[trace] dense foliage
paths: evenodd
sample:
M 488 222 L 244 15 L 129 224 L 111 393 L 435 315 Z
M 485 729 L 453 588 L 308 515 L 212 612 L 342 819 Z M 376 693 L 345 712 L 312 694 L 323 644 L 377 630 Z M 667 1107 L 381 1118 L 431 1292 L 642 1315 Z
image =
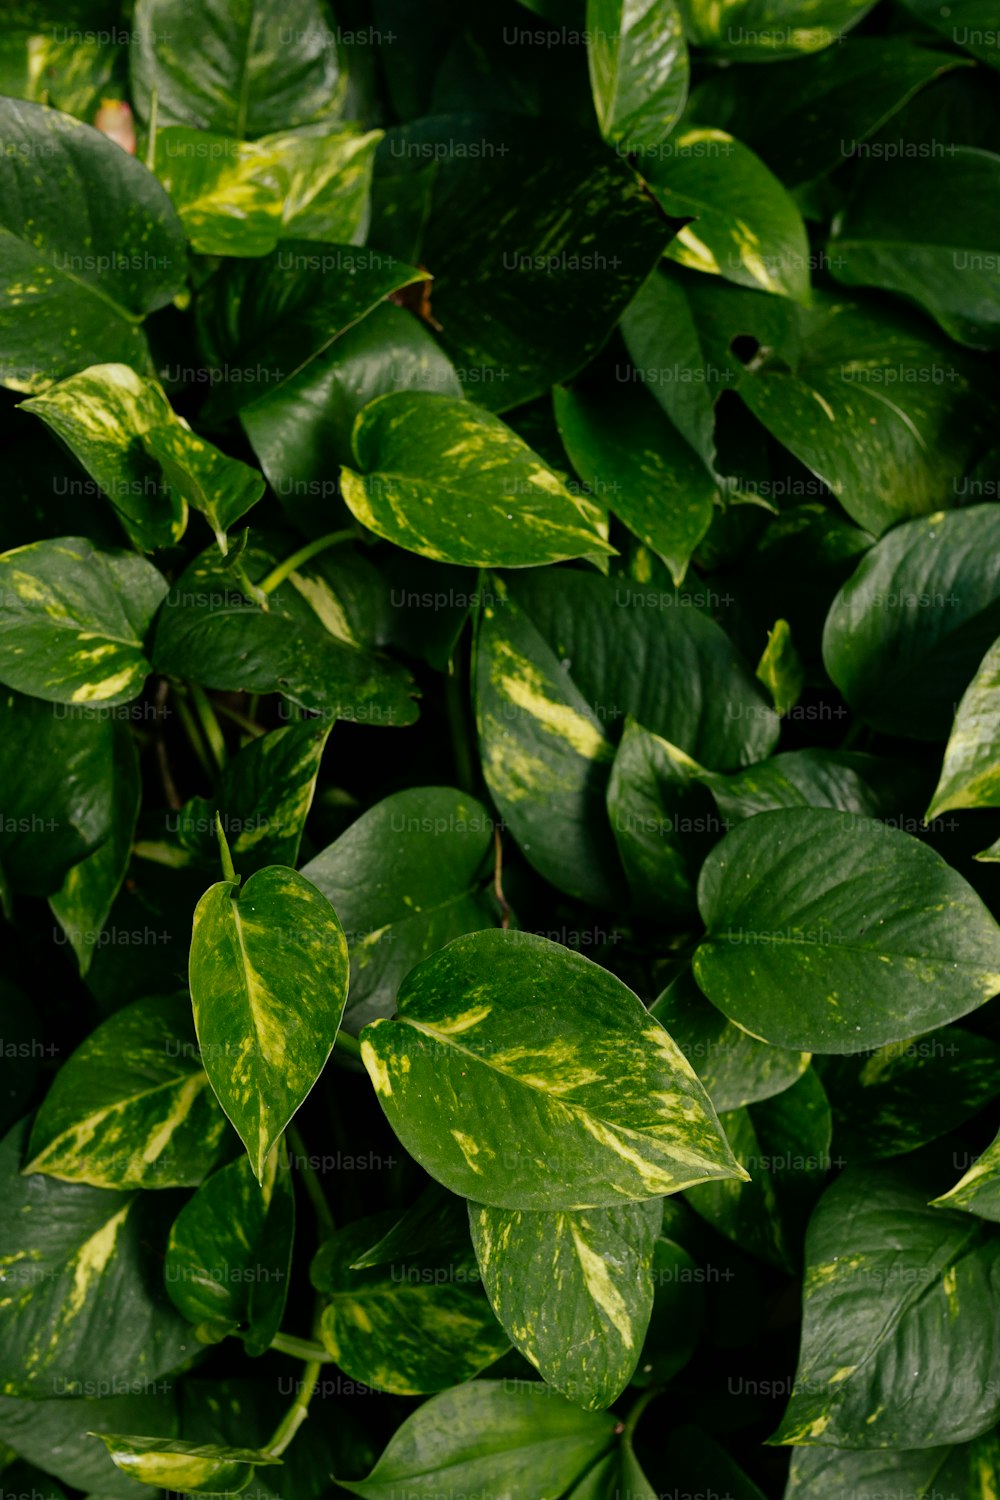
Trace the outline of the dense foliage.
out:
M 993 1106 L 1000 1092 L 1000 389 L 1000 40 L 989 0 L 528 0 L 288 0 L 7 0 L 0 39 L 0 415 L 6 460 L 0 527 L 0 1484 L 5 1500 L 128 1500 L 160 1492 L 317 1500 L 348 1491 L 373 1500 L 995 1500 L 1000 1490 L 1000 1138 Z

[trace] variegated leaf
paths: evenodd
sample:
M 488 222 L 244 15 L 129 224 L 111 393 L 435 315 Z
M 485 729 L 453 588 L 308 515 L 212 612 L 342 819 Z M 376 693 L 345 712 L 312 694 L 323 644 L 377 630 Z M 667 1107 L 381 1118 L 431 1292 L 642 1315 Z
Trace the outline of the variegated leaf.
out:
M 247 465 L 227 455 L 191 431 L 184 420 L 176 416 L 160 385 L 120 363 L 88 367 L 21 405 L 41 418 L 66 444 L 107 495 L 131 540 L 146 552 L 173 543 L 184 533 L 189 504 L 205 515 L 225 552 L 225 531 L 259 499 L 264 489 L 263 477 Z
M 649 1018 L 639 999 L 607 970 L 547 939 L 520 932 L 488 931 L 460 937 L 413 970 L 400 989 L 396 1019 L 374 1021 L 361 1034 L 362 1056 L 388 1119 L 405 1146 L 430 1173 L 452 1191 L 496 1207 L 553 1210 L 604 1207 L 660 1196 L 713 1177 L 741 1176 L 708 1099 L 686 1059 L 659 1024 Z
M 241 1156 L 207 1179 L 178 1215 L 170 1231 L 164 1266 L 165 1286 L 172 1301 L 189 1321 L 199 1326 L 199 1336 L 205 1343 L 239 1330 L 249 1354 L 263 1354 L 278 1331 L 288 1293 L 295 1220 L 295 1209 L 288 1157 L 282 1142 L 268 1156 L 262 1183 L 257 1182 L 247 1156 Z
M 0 383 L 20 392 L 36 392 L 92 363 L 121 360 L 151 374 L 151 360 L 141 321 L 147 314 L 168 304 L 185 285 L 186 257 L 183 230 L 165 191 L 145 167 L 104 135 L 68 115 L 40 105 L 0 98 L 0 138 L 4 143 L 0 190 L 0 225 L 4 238 L 0 267 Z
M 784 1500 L 831 1500 L 883 1496 L 890 1500 L 993 1500 L 1000 1491 L 1000 1436 L 993 1430 L 967 1444 L 912 1450 L 847 1450 L 816 1446 L 794 1448 Z
M 264 136 L 252 143 L 185 127 L 171 127 L 158 133 L 154 169 L 170 195 L 194 249 L 201 254 L 255 256 L 269 254 L 282 239 L 292 238 L 356 244 L 367 229 L 370 184 L 374 152 L 383 132 L 364 132 L 352 125 L 333 129 L 326 125 Z
M 99 549 L 85 537 L 67 537 L 33 543 L 0 555 L 0 677 L 6 684 L 35 697 L 62 704 L 120 704 L 138 696 L 150 669 L 143 643 L 155 612 L 167 592 L 167 582 L 155 567 L 131 553 Z
M 4 1208 L 0 1224 L 0 1394 L 41 1399 L 87 1394 L 95 1375 L 95 1336 L 103 1368 L 120 1381 L 152 1382 L 194 1355 L 198 1347 L 192 1333 L 160 1288 L 160 1198 L 62 1182 L 40 1174 L 22 1175 L 19 1169 L 27 1139 L 27 1121 L 12 1129 L 0 1147 L 0 1187 Z
M 469 1222 L 483 1282 L 495 1312 L 519 1350 L 554 1388 L 586 1410 L 608 1407 L 624 1390 L 639 1358 L 653 1303 L 652 1256 L 663 1215 L 659 1199 L 607 1209 L 552 1213 L 496 1208 L 470 1201 Z
M 416 1242 L 409 1250 L 377 1256 L 375 1265 L 364 1255 L 394 1222 L 396 1215 L 385 1214 L 348 1225 L 323 1243 L 314 1262 L 310 1277 L 325 1301 L 319 1333 L 332 1358 L 348 1376 L 378 1390 L 404 1395 L 437 1392 L 476 1375 L 509 1350 L 509 1340 L 484 1295 L 469 1238 L 464 1205 L 453 1197 L 433 1248 Z M 367 1262 L 361 1269 L 355 1265 L 359 1257 Z
M 773 1442 L 858 1449 L 923 1449 L 971 1439 L 993 1426 L 1000 1414 L 1000 1346 L 983 1332 L 994 1327 L 1000 1308 L 1000 1243 L 987 1227 L 966 1216 L 927 1206 L 932 1179 L 918 1166 L 895 1164 L 848 1170 L 823 1194 L 807 1233 L 802 1343 L 791 1399 Z
M 347 941 L 333 907 L 312 884 L 290 869 L 272 865 L 254 874 L 241 889 L 226 880 L 209 888 L 195 911 L 189 970 L 196 1029 L 205 1069 L 221 1104 L 242 1138 L 259 1182 L 263 1180 L 266 1160 L 279 1135 L 307 1096 L 327 1061 L 341 1020 L 348 987 Z
M 96 1433 L 95 1437 L 104 1443 L 113 1462 L 123 1473 L 145 1484 L 189 1494 L 224 1495 L 237 1493 L 248 1486 L 258 1466 L 281 1464 L 282 1460 L 259 1450 L 188 1443 L 184 1440 L 113 1433 Z
M 996 640 L 987 652 L 958 705 L 938 784 L 925 817 L 928 823 L 942 812 L 963 808 L 995 807 L 1000 805 L 1000 640 Z
M 594 502 L 572 494 L 549 466 L 499 418 L 468 402 L 433 393 L 402 391 L 379 396 L 361 411 L 354 426 L 353 449 L 360 473 L 346 467 L 342 472 L 343 497 L 358 520 L 378 535 L 419 554 L 448 563 L 479 567 L 528 567 L 613 550 L 606 541 L 606 523 Z
M 217 857 L 216 818 L 220 821 L 237 873 L 246 877 L 269 864 L 295 866 L 306 819 L 312 803 L 320 762 L 332 725 L 327 721 L 309 719 L 283 727 L 253 739 L 226 763 L 215 799 L 193 798 L 178 815 L 180 841 L 191 851 L 214 862 Z
M 204 1178 L 228 1133 L 227 1122 L 214 1097 L 199 1059 L 186 996 L 138 1000 L 104 1021 L 60 1069 L 35 1119 L 25 1171 L 106 1188 L 159 1188 L 193 1186 Z
M 963 1211 L 994 1222 L 1000 1222 L 1000 1133 L 972 1164 L 958 1182 L 948 1192 L 933 1200 L 934 1206 Z

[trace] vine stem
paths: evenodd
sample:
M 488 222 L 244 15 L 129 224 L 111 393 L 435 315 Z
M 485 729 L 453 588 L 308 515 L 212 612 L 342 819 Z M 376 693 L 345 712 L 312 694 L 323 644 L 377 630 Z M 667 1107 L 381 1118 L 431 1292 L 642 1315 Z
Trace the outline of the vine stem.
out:
M 303 546 L 282 562 L 275 566 L 256 587 L 263 595 L 269 595 L 298 568 L 320 553 L 343 542 L 357 539 L 357 533 L 354 528 L 345 528 L 331 533 Z
M 333 1362 L 332 1357 L 322 1346 L 315 1342 L 279 1331 L 273 1338 L 269 1347 L 273 1351 L 286 1354 L 306 1362 L 327 1363 Z
M 293 1403 L 281 1421 L 264 1451 L 271 1457 L 279 1457 L 288 1447 L 299 1429 L 308 1416 L 308 1408 L 321 1372 L 321 1360 L 313 1359 L 306 1364 L 299 1391 Z
M 312 1205 L 317 1223 L 318 1236 L 321 1242 L 335 1233 L 336 1226 L 318 1176 L 314 1168 L 303 1137 L 298 1127 L 293 1123 L 289 1123 L 287 1130 L 288 1138 L 294 1154 L 294 1161 Z
M 335 1041 L 335 1046 L 356 1059 L 361 1060 L 361 1046 L 357 1039 L 341 1030 L 337 1034 Z
M 188 684 L 194 708 L 211 755 L 219 772 L 224 769 L 228 758 L 228 754 L 224 737 L 211 701 L 200 686 L 192 682 Z
M 631 1443 L 633 1439 L 638 1422 L 649 1404 L 657 1397 L 663 1393 L 663 1386 L 655 1385 L 650 1387 L 640 1395 L 631 1408 L 621 1428 L 621 1435 L 623 1443 Z

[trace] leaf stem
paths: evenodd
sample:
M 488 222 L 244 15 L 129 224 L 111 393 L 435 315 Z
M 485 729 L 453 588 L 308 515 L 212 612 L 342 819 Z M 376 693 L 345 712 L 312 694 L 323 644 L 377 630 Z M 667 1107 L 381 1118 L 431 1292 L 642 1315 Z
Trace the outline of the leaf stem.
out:
M 331 533 L 305 545 L 276 566 L 257 586 L 260 592 L 268 596 L 298 568 L 325 550 L 346 541 L 357 539 L 357 531 L 353 528 L 346 528 Z
M 333 1363 L 332 1356 L 318 1343 L 289 1334 L 277 1332 L 271 1342 L 269 1349 L 306 1361 L 314 1361 L 318 1363 Z
M 298 1394 L 275 1431 L 269 1443 L 264 1450 L 270 1457 L 279 1457 L 288 1447 L 302 1424 L 307 1418 L 309 1405 L 321 1372 L 321 1361 L 313 1358 L 306 1364 Z
M 228 756 L 225 740 L 212 703 L 202 688 L 191 681 L 188 685 L 194 707 L 210 752 L 219 772 L 225 768 Z
M 472 794 L 475 788 L 475 776 L 473 760 L 470 748 L 465 712 L 462 678 L 456 670 L 447 674 L 445 681 L 445 702 L 455 766 L 456 778 L 459 787 L 467 793 Z
M 176 698 L 178 714 L 187 739 L 207 778 L 212 782 L 215 777 L 215 769 L 203 743 L 196 718 L 184 697 L 178 694 Z
M 221 703 L 215 703 L 213 707 L 216 714 L 220 715 L 233 723 L 245 733 L 255 737 L 260 737 L 266 734 L 266 729 L 248 716 Z
M 293 1162 L 302 1179 L 303 1184 L 311 1202 L 317 1223 L 318 1238 L 321 1242 L 335 1233 L 336 1225 L 302 1134 L 296 1125 L 290 1122 L 286 1130 L 292 1150 Z
M 648 1405 L 657 1397 L 663 1393 L 663 1386 L 655 1385 L 650 1387 L 640 1395 L 631 1408 L 624 1422 L 621 1432 L 622 1442 L 630 1444 L 633 1440 L 636 1428 L 640 1419 Z
M 511 910 L 504 893 L 502 880 L 503 864 L 503 849 L 501 833 L 499 827 L 494 826 L 494 874 L 493 885 L 494 895 L 501 909 L 501 929 L 507 931 L 510 925 Z
M 361 1059 L 361 1047 L 358 1040 L 341 1029 L 337 1034 L 335 1041 L 335 1046 L 349 1055 L 359 1060 Z

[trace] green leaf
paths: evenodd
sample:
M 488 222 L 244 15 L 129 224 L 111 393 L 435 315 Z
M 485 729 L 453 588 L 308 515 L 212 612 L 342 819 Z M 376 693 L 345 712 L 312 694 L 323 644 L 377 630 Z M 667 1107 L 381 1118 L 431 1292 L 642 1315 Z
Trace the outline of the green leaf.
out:
M 572 1486 L 611 1443 L 616 1420 L 607 1414 L 582 1411 L 540 1384 L 505 1380 L 469 1382 L 432 1398 L 412 1413 L 395 1433 L 370 1475 L 361 1481 L 335 1480 L 341 1487 L 372 1500 L 398 1500 L 401 1487 L 412 1500 L 440 1500 L 441 1493 L 559 1496 Z
M 725 127 L 751 147 L 788 188 L 796 188 L 843 164 L 845 150 L 854 150 L 894 117 L 919 91 L 953 69 L 969 66 L 968 61 L 946 51 L 933 51 L 907 36 L 851 36 L 822 52 L 773 64 L 764 80 L 753 70 L 730 69 L 718 84 L 725 100 Z M 710 84 L 696 95 L 696 116 L 710 124 L 715 101 Z M 817 265 L 830 270 L 830 257 L 821 255 Z
M 680 920 L 694 915 L 698 863 L 697 836 L 706 834 L 708 823 L 701 813 L 702 804 L 690 794 L 691 783 L 702 769 L 674 746 L 628 719 L 612 766 L 607 788 L 607 806 L 614 836 L 637 911 L 654 915 L 668 913 Z
M 229 261 L 209 280 L 198 302 L 198 323 L 201 339 L 211 365 L 212 393 L 203 411 L 207 421 L 219 422 L 264 396 L 274 394 L 312 365 L 339 337 L 392 293 L 426 278 L 426 273 L 401 264 L 386 255 L 348 245 L 326 245 L 296 239 L 287 241 L 272 254 L 255 260 Z
M 397 1019 L 373 1021 L 361 1035 L 362 1056 L 388 1119 L 407 1150 L 445 1187 L 493 1207 L 551 1210 L 619 1206 L 622 1200 L 656 1197 L 715 1176 L 739 1175 L 704 1091 L 680 1051 L 622 982 L 581 955 L 529 933 L 491 931 L 460 937 L 412 971 L 399 992 Z
M 0 694 L 0 776 L 3 786 L 3 816 L 0 820 L 0 887 L 42 897 L 56 895 L 71 869 L 105 847 L 115 822 L 117 743 L 123 730 L 101 706 L 86 705 L 70 708 L 3 690 Z
M 662 1451 L 662 1458 L 679 1493 L 702 1488 L 708 1494 L 726 1495 L 727 1500 L 764 1500 L 763 1494 L 718 1442 L 702 1428 L 689 1425 L 677 1428 L 671 1433 Z M 849 1500 L 846 1492 L 838 1500 Z M 851 1500 L 862 1500 L 861 1494 Z
M 208 1178 L 181 1211 L 171 1228 L 164 1265 L 165 1287 L 173 1303 L 191 1323 L 213 1325 L 232 1331 L 239 1330 L 249 1354 L 257 1356 L 266 1350 L 279 1329 L 288 1293 L 295 1222 L 294 1198 L 288 1161 L 282 1145 L 268 1155 L 262 1182 L 258 1185 L 247 1156 L 242 1156 Z
M 641 154 L 660 145 L 680 115 L 687 95 L 689 64 L 680 14 L 673 0 L 588 0 L 586 18 L 588 61 L 594 103 L 602 136 L 624 155 Z
M 144 551 L 171 544 L 185 531 L 188 503 L 205 514 L 225 552 L 225 531 L 259 499 L 265 486 L 261 475 L 192 433 L 185 422 L 175 415 L 158 382 L 138 375 L 125 365 L 107 364 L 84 370 L 21 405 L 41 418 L 63 440 L 108 497 L 132 542 Z
M 193 248 L 203 255 L 261 256 L 273 252 L 281 240 L 293 238 L 354 244 L 364 239 L 374 151 L 383 133 L 362 131 L 352 124 L 335 130 L 323 125 L 302 130 L 280 132 L 250 143 L 185 127 L 171 127 L 157 135 L 155 170 L 174 203 Z
M 50 702 L 65 704 L 121 704 L 138 696 L 151 666 L 145 656 L 144 638 L 168 585 L 157 569 L 132 553 L 99 550 L 85 537 L 66 537 L 53 541 L 40 541 L 0 555 L 0 639 L 5 649 L 0 674 L 8 685 Z
M 944 158 L 869 163 L 859 178 L 844 212 L 834 221 L 831 249 L 837 279 L 846 286 L 880 286 L 919 304 L 954 340 L 978 348 L 993 349 L 1000 346 L 1000 294 L 993 255 L 1000 231 L 1000 219 L 995 208 L 1000 192 L 1000 156 L 981 150 L 959 147 Z
M 959 808 L 1000 806 L 1000 639 L 990 647 L 958 705 L 938 784 L 926 815 L 928 823 L 943 812 Z
M 0 98 L 0 137 L 5 142 L 4 171 L 0 184 L 0 225 L 3 231 L 3 254 L 0 260 L 0 382 L 15 391 L 36 392 L 84 367 L 106 361 L 122 361 L 151 374 L 150 356 L 141 324 L 145 316 L 169 303 L 185 284 L 186 258 L 183 231 L 167 195 L 146 169 L 103 135 L 65 114 L 34 104 Z
M 674 149 L 669 158 L 644 167 L 644 174 L 657 200 L 668 214 L 681 218 L 693 217 L 693 222 L 682 227 L 665 252 L 669 258 L 693 270 L 712 274 L 751 288 L 807 302 L 810 288 L 810 251 L 800 211 L 781 184 L 751 150 L 722 130 L 695 127 L 682 130 L 671 143 Z
M 493 924 L 493 910 L 482 890 L 481 876 L 492 842 L 494 823 L 481 803 L 451 788 L 422 787 L 394 793 L 360 816 L 340 837 L 303 867 L 302 873 L 330 900 L 345 927 L 351 964 L 351 981 L 344 1027 L 354 1034 L 371 1019 L 391 1015 L 400 983 L 415 965 L 455 938 Z
M 751 1034 L 781 1047 L 848 1054 L 908 1038 L 972 1011 L 1000 989 L 1000 929 L 969 884 L 933 850 L 907 834 L 871 820 L 827 809 L 795 809 L 761 813 L 736 827 L 708 857 L 699 880 L 699 905 L 709 934 L 694 956 L 694 972 L 700 986 L 721 1011 Z
M 39 1174 L 21 1175 L 19 1168 L 28 1130 L 26 1121 L 9 1132 L 0 1147 L 5 1212 L 0 1227 L 0 1269 L 7 1291 L 0 1305 L 0 1331 L 3 1337 L 0 1365 L 0 1390 L 3 1394 L 39 1398 L 88 1394 L 97 1370 L 110 1371 L 132 1389 L 143 1389 L 191 1356 L 196 1346 L 186 1326 L 158 1288 L 156 1233 L 152 1207 L 135 1195 L 64 1182 Z
M 738 385 L 740 397 L 774 437 L 827 486 L 851 518 L 875 535 L 906 519 L 938 509 L 947 495 L 957 504 L 956 485 L 980 447 L 990 419 L 978 368 L 927 326 L 885 304 L 864 304 L 817 292 L 811 310 L 801 313 L 802 349 L 792 366 L 778 357 L 765 358 L 746 370 Z
M 214 546 L 194 560 L 172 587 L 158 618 L 152 653 L 156 669 L 218 690 L 281 694 L 292 702 L 331 721 L 341 718 L 374 725 L 409 725 L 417 717 L 413 680 L 403 667 L 372 651 L 363 636 L 363 608 L 355 609 L 351 596 L 352 587 L 364 596 L 367 575 L 358 580 L 349 565 L 328 564 L 324 557 L 295 571 L 269 595 L 267 612 L 248 597 Z M 251 583 L 260 583 L 279 561 L 279 549 L 269 544 L 249 547 L 240 560 Z
M 678 0 L 689 40 L 721 56 L 748 62 L 762 62 L 816 52 L 842 41 L 844 31 L 857 23 L 873 5 L 874 0 L 822 0 L 804 11 L 797 0 L 733 0 L 723 8 L 709 0 Z
M 253 739 L 228 761 L 220 778 L 216 799 L 195 799 L 179 817 L 182 842 L 213 863 L 217 857 L 216 813 L 221 822 L 236 870 L 245 878 L 268 864 L 296 865 L 305 822 L 312 804 L 316 782 L 331 724 L 311 719 L 285 726 Z
M 951 1495 L 969 1500 L 989 1500 L 1000 1479 L 1000 1455 L 996 1433 L 987 1433 L 967 1444 L 908 1451 L 872 1450 L 851 1451 L 819 1447 L 801 1447 L 794 1449 L 785 1500 L 841 1500 L 846 1495 L 889 1494 L 900 1500 L 933 1500 L 936 1491 L 938 1496 Z
M 338 475 L 341 465 L 353 463 L 351 434 L 358 412 L 371 401 L 391 391 L 423 390 L 460 398 L 463 389 L 449 360 L 426 327 L 402 308 L 383 302 L 305 368 L 273 393 L 264 393 L 240 413 L 241 423 L 271 486 L 286 512 L 308 533 L 322 534 L 329 527 L 331 511 L 339 493 Z
M 970 1213 L 991 1221 L 1000 1222 L 1000 1134 L 973 1163 L 957 1183 L 948 1192 L 933 1200 L 933 1205 Z
M 105 1020 L 61 1067 L 35 1119 L 25 1171 L 106 1188 L 158 1188 L 192 1186 L 201 1181 L 228 1133 L 225 1118 L 215 1102 L 199 1060 L 186 997 L 166 997 L 138 1001 Z
M 570 121 L 548 120 L 545 152 L 539 152 L 537 121 L 506 114 L 462 114 L 423 118 L 387 135 L 376 162 L 376 198 L 380 167 L 387 162 L 394 175 L 438 166 L 419 259 L 433 269 L 433 316 L 442 329 L 441 340 L 469 396 L 493 411 L 503 411 L 548 392 L 552 384 L 569 379 L 597 353 L 659 258 L 675 227 L 664 220 L 626 164 Z
M 628 716 L 701 765 L 726 770 L 766 755 L 776 740 L 778 723 L 728 637 L 698 606 L 708 596 L 602 578 L 590 572 L 563 570 L 543 576 L 527 573 L 497 583 L 481 615 L 476 664 L 476 700 L 483 773 L 494 801 L 532 866 L 561 889 L 600 906 L 618 902 L 623 882 L 605 806 L 606 787 L 615 753 L 611 733 Z
M 458 1199 L 451 1199 L 436 1247 L 415 1244 L 407 1251 L 380 1250 L 378 1264 L 356 1269 L 357 1259 L 393 1216 L 358 1221 L 337 1232 L 322 1245 L 312 1266 L 312 1282 L 325 1300 L 320 1327 L 323 1344 L 347 1375 L 374 1389 L 404 1395 L 437 1392 L 473 1377 L 507 1351 L 510 1343 L 484 1296 L 470 1242 L 464 1207 Z M 400 1226 L 405 1235 L 406 1217 Z
M 805 676 L 801 661 L 795 647 L 788 622 L 780 618 L 768 634 L 768 643 L 757 667 L 755 675 L 767 688 L 779 716 L 787 714 L 799 700 L 805 681 Z
M 946 15 L 937 0 L 904 0 L 906 8 L 916 19 L 935 30 L 953 43 L 965 47 L 967 51 L 996 68 L 1000 66 L 1000 38 L 997 34 L 995 13 L 989 0 L 954 0 L 948 7 Z
M 837 1151 L 853 1163 L 907 1153 L 963 1124 L 1000 1094 L 1000 1048 L 984 1037 L 954 1026 L 930 1034 L 884 1047 L 872 1053 L 828 1061 L 822 1077 L 833 1108 Z
M 903 761 L 852 751 L 809 749 L 784 752 L 731 775 L 702 772 L 700 778 L 709 788 L 728 827 L 760 812 L 795 807 L 828 807 L 870 818 L 888 817 L 908 802 L 919 781 L 912 768 Z M 917 830 L 918 820 L 904 826 Z
M 141 116 L 148 120 L 154 91 L 159 125 L 186 125 L 243 138 L 310 122 L 338 107 L 346 80 L 342 74 L 335 33 L 328 25 L 328 16 L 317 0 L 207 0 L 194 14 L 181 0 L 140 0 L 136 7 L 134 44 L 130 49 L 131 91 Z
M 348 974 L 347 942 L 334 909 L 314 885 L 290 869 L 274 866 L 259 870 L 239 889 L 223 880 L 204 894 L 195 913 L 190 962 L 190 981 L 196 1028 L 204 1066 L 216 1095 L 243 1140 L 258 1180 L 263 1181 L 266 1160 L 278 1137 L 310 1091 L 331 1052 L 347 996 Z
M 993 644 L 1000 622 L 1000 513 L 996 505 L 977 505 L 952 512 L 937 513 L 896 528 L 866 555 L 833 602 L 824 631 L 823 653 L 826 669 L 855 712 L 879 730 L 920 739 L 945 739 L 951 730 L 956 701 L 973 678 L 986 650 Z
M 68 871 L 60 889 L 49 898 L 49 905 L 76 957 L 81 977 L 87 974 L 128 868 L 142 792 L 139 761 L 135 745 L 127 724 L 112 719 L 110 755 L 106 773 L 111 784 L 110 832 L 102 844 Z
M 704 1310 L 703 1283 L 706 1273 L 681 1246 L 668 1238 L 656 1239 L 652 1260 L 653 1302 L 649 1325 L 632 1382 L 632 1386 L 645 1387 L 668 1382 L 690 1361 L 698 1345 Z
M 360 473 L 345 467 L 341 477 L 344 499 L 356 518 L 372 531 L 406 549 L 444 562 L 475 567 L 528 567 L 613 550 L 604 539 L 598 507 L 567 490 L 554 472 L 503 421 L 471 403 L 425 392 L 395 392 L 378 397 L 361 411 L 354 426 L 353 449 Z
M 638 1359 L 653 1303 L 651 1271 L 654 1244 L 662 1221 L 662 1204 L 656 1200 L 582 1212 L 528 1212 L 469 1202 L 469 1221 L 484 1285 L 495 1312 L 519 1350 L 559 1392 L 587 1410 L 609 1406 L 624 1391 Z
M 26 17 L 25 29 L 10 29 L 0 41 L 0 94 L 50 105 L 84 120 L 90 120 L 106 94 L 121 54 L 109 31 L 101 35 L 73 34 L 68 27 L 39 32 L 40 17 Z M 8 21 L 10 28 L 17 25 L 17 16 Z
M 555 388 L 553 395 L 558 430 L 575 469 L 596 499 L 608 507 L 665 562 L 677 587 L 683 583 L 692 554 L 708 529 L 720 493 L 703 463 L 645 390 L 576 384 L 572 389 Z
M 694 981 L 689 967 L 651 1005 L 650 1012 L 667 1030 L 692 1065 L 717 1111 L 733 1111 L 776 1095 L 791 1087 L 810 1064 L 809 1052 L 790 1051 L 761 1042 L 730 1021 L 704 998 Z
M 1000 1243 L 967 1218 L 926 1206 L 927 1191 L 918 1174 L 884 1166 L 848 1171 L 823 1195 L 807 1234 L 802 1345 L 792 1396 L 773 1442 L 859 1449 L 930 1448 L 974 1438 L 996 1422 L 1000 1406 L 997 1350 L 981 1333 L 994 1320 Z M 962 1401 L 953 1399 L 960 1384 Z
M 250 1483 L 258 1466 L 280 1464 L 281 1460 L 259 1450 L 192 1444 L 184 1440 L 111 1433 L 94 1433 L 105 1445 L 115 1466 L 124 1473 L 149 1485 L 165 1486 L 168 1490 L 213 1495 L 237 1493 Z

